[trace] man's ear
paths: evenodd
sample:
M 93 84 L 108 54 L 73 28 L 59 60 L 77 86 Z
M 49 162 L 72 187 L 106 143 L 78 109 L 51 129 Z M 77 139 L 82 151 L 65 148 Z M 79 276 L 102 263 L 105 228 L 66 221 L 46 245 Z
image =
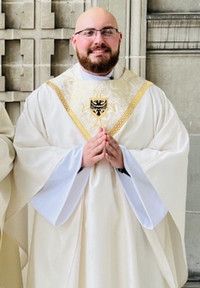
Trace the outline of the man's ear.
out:
M 120 36 L 120 44 L 122 40 L 122 34 L 123 33 L 119 32 Z
M 75 51 L 76 49 L 76 39 L 75 35 L 72 35 L 71 40 L 72 45 L 74 49 Z

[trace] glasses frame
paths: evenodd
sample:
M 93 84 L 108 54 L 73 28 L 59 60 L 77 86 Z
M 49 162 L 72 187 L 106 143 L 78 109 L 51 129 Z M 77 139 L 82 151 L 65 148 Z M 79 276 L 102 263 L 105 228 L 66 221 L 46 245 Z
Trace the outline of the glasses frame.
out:
M 107 27 L 103 27 L 102 29 L 88 28 L 81 30 L 75 33 L 74 35 L 78 35 L 79 33 L 81 36 L 81 33 L 88 30 L 91 30 L 95 32 L 95 34 L 91 36 L 91 37 L 95 35 L 96 36 L 98 31 L 99 32 L 100 32 L 103 37 L 105 37 L 101 32 L 106 29 L 110 29 L 114 30 L 118 33 L 120 33 L 118 29 L 119 28 L 115 28 L 111 26 Z M 90 36 L 86 37 L 88 36 L 85 36 L 86 38 L 90 38 Z M 107 36 L 108 38 L 111 36 Z M 82 35 L 83 36 L 85 35 Z

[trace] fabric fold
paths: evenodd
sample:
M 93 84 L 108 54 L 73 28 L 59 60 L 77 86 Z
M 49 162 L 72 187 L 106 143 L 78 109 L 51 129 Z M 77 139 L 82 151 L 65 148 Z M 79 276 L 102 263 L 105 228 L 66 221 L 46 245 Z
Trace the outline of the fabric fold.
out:
M 87 183 L 89 177 L 90 169 L 86 168 L 82 169 L 78 174 L 78 171 L 81 165 L 82 157 L 82 146 L 80 146 L 75 148 L 68 152 L 64 159 L 58 165 L 44 186 L 30 201 L 33 207 L 44 217 L 51 223 L 56 226 L 64 224 L 74 211 L 76 206 L 79 201 Z
M 126 169 L 130 176 L 124 175 L 119 172 L 118 173 L 120 179 L 124 188 L 125 193 L 130 204 L 138 219 L 142 226 L 148 229 L 152 229 L 161 222 L 166 215 L 168 211 L 164 204 L 143 171 L 137 162 L 132 155 L 124 146 L 120 145 L 123 153 L 124 163 Z

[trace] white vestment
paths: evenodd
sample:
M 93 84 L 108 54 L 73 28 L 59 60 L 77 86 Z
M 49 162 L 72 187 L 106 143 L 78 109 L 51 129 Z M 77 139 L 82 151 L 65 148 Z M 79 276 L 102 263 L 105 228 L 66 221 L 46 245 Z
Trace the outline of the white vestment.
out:
M 5 109 L 0 102 L 0 287 L 15 287 L 19 287 L 18 282 L 21 286 L 21 278 L 19 274 L 20 265 L 19 261 L 18 246 L 13 239 L 3 232 L 4 228 L 4 224 L 6 212 L 10 200 L 11 194 L 12 170 L 13 166 L 13 162 L 15 154 L 12 142 L 14 134 L 14 128 Z
M 1 102 L 0 105 L 0 236 L 1 238 L 4 223 L 5 215 L 6 210 L 9 202 L 11 190 L 10 181 L 10 173 L 12 169 L 13 165 L 14 154 L 14 150 L 13 146 L 12 141 L 14 134 L 14 129 L 5 109 L 2 104 Z
M 114 70 L 114 79 L 88 79 L 82 76 L 78 64 L 64 73 L 41 86 L 28 97 L 25 108 L 18 121 L 14 143 L 17 153 L 14 174 L 16 187 L 11 199 L 7 214 L 7 233 L 18 240 L 26 251 L 26 235 L 20 234 L 23 228 L 18 226 L 18 231 L 14 231 L 12 222 L 18 212 L 18 222 L 22 223 L 23 208 L 29 201 L 28 218 L 28 259 L 26 288 L 125 288 L 177 288 L 184 284 L 187 278 L 187 269 L 184 244 L 184 229 L 188 150 L 188 134 L 173 107 L 162 91 L 154 85 L 138 77 L 132 72 L 117 66 Z M 80 171 L 83 147 L 87 140 L 94 136 L 100 126 L 106 127 L 108 131 L 119 143 L 123 152 L 124 164 L 129 176 L 116 170 L 104 159 L 92 167 L 84 168 Z
M 10 197 L 10 183 L 8 175 L 9 175 L 12 169 L 13 165 L 14 153 L 14 149 L 12 144 L 12 140 L 14 132 L 14 130 L 11 122 L 4 107 L 3 106 L 1 102 L 0 104 L 0 237 L 2 232 L 5 215 L 5 212 L 7 208 Z

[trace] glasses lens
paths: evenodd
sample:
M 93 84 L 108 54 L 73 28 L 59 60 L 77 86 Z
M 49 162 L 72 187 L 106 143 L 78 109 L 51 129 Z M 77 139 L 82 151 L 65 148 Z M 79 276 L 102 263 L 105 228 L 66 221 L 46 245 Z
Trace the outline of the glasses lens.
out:
M 82 35 L 85 37 L 91 37 L 95 35 L 96 31 L 97 30 L 91 29 L 84 29 L 86 30 L 82 31 Z
M 114 34 L 115 30 L 111 28 L 105 28 L 101 30 L 101 32 L 102 36 L 107 37 L 112 37 Z

